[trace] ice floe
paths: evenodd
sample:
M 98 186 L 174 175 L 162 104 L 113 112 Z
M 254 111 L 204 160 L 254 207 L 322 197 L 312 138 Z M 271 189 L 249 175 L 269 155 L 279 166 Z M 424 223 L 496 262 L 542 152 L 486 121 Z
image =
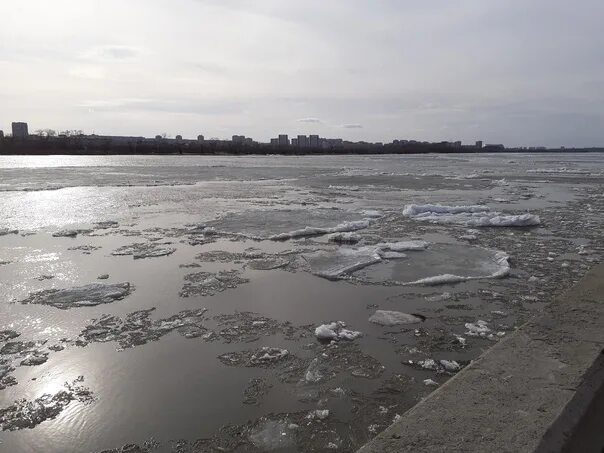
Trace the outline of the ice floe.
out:
M 466 281 L 483 279 L 488 278 L 501 278 L 507 276 L 510 270 L 509 261 L 509 256 L 505 252 L 497 251 L 493 260 L 485 270 L 492 272 L 490 274 L 481 276 L 463 276 L 451 274 L 443 274 L 427 277 L 410 282 L 403 283 L 405 285 L 435 286 L 437 285 L 452 284 Z
M 281 241 L 298 238 L 345 232 L 352 232 L 367 228 L 368 228 L 370 223 L 369 220 L 359 220 L 357 221 L 347 221 L 333 227 L 313 227 L 307 226 L 301 229 L 296 230 L 284 233 L 276 234 L 269 237 L 270 240 Z
M 351 341 L 363 335 L 361 332 L 349 330 L 345 328 L 346 324 L 342 321 L 336 321 L 331 323 L 318 326 L 315 330 L 315 335 L 317 339 L 326 341 L 333 340 L 347 340 Z
M 107 284 L 95 283 L 77 287 L 62 289 L 52 289 L 44 290 L 30 294 L 27 298 L 19 301 L 24 304 L 39 304 L 52 306 L 61 309 L 68 309 L 77 307 L 92 306 L 109 303 L 120 300 L 129 295 L 132 290 L 130 283 Z
M 24 399 L 16 401 L 11 405 L 4 408 L 0 408 L 0 430 L 5 431 L 14 431 L 24 429 L 30 429 L 47 420 L 56 418 L 71 402 L 76 401 L 87 403 L 93 401 L 93 393 L 88 389 L 78 384 L 84 380 L 81 376 L 71 383 L 65 383 L 64 388 L 53 394 L 45 394 L 33 400 L 29 401 Z
M 465 323 L 465 327 L 467 330 L 466 335 L 473 336 L 485 336 L 491 333 L 492 331 L 488 326 L 487 322 L 483 320 L 479 320 L 474 323 Z
M 166 256 L 170 255 L 176 251 L 176 248 L 166 246 L 171 243 L 136 243 L 121 247 L 113 251 L 111 254 L 117 256 L 131 255 L 135 259 L 140 259 L 158 257 Z
M 208 340 L 214 339 L 214 333 L 203 326 L 205 308 L 194 310 L 185 310 L 165 319 L 155 320 L 151 319 L 151 313 L 156 309 L 152 308 L 131 313 L 124 318 L 112 315 L 105 315 L 92 321 L 81 333 L 79 339 L 79 344 L 84 345 L 90 342 L 97 342 L 101 343 L 115 341 L 124 349 L 142 345 L 152 341 L 156 341 L 163 336 L 175 330 L 186 338 L 202 338 Z
M 382 259 L 379 254 L 380 248 L 368 246 L 354 249 L 352 248 L 340 248 L 334 252 L 318 252 L 305 258 L 310 265 L 312 273 L 318 276 L 331 280 L 335 280 L 339 279 L 343 276 L 381 261 Z
M 412 218 L 416 220 L 442 224 L 458 224 L 475 227 L 520 227 L 535 226 L 541 223 L 539 216 L 528 213 L 516 215 L 506 215 L 499 212 L 491 212 L 489 207 L 480 205 L 456 206 L 448 206 L 436 204 L 419 205 L 411 204 L 405 206 L 403 210 L 403 215 Z
M 241 284 L 249 282 L 249 279 L 241 277 L 241 271 L 237 270 L 231 270 L 229 271 L 221 271 L 216 273 L 204 272 L 200 272 L 189 274 L 185 276 L 185 283 L 180 293 L 181 297 L 204 296 L 211 296 L 224 291 L 230 288 L 235 288 Z
M 274 365 L 287 359 L 294 359 L 294 356 L 290 354 L 288 350 L 274 347 L 262 347 L 256 350 L 241 351 L 223 354 L 218 357 L 221 362 L 226 365 L 233 366 L 258 367 L 271 367 Z
M 392 326 L 404 324 L 410 324 L 422 322 L 424 319 L 418 316 L 401 312 L 395 311 L 382 310 L 378 310 L 369 318 L 369 322 L 370 322 L 384 326 Z
M 88 229 L 74 229 L 72 230 L 61 230 L 56 232 L 51 235 L 54 237 L 65 237 L 74 238 L 78 236 L 78 234 L 87 234 L 92 232 L 92 230 Z

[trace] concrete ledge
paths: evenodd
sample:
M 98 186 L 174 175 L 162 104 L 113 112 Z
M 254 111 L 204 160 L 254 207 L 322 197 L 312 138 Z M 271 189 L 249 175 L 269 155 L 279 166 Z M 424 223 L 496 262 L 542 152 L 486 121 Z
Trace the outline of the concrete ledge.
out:
M 592 269 L 577 285 L 547 307 L 544 312 L 495 345 L 467 367 L 426 398 L 404 414 L 400 420 L 359 450 L 358 453 L 399 452 L 427 453 L 444 452 L 529 452 L 562 451 L 566 444 L 574 438 L 573 433 L 581 428 L 582 421 L 594 410 L 591 401 L 601 399 L 604 380 L 602 352 L 604 345 L 604 263 Z M 601 446 L 593 451 L 602 451 Z

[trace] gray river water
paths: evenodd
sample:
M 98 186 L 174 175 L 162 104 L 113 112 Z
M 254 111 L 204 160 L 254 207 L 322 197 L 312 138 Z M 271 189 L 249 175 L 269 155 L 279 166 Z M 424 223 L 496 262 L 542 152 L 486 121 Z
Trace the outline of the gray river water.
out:
M 479 155 L 258 157 L 132 156 L 0 156 L 0 452 L 156 451 L 160 452 L 253 451 L 354 451 L 488 348 L 505 337 L 600 261 L 604 247 L 604 154 Z M 332 341 L 316 337 L 327 329 Z

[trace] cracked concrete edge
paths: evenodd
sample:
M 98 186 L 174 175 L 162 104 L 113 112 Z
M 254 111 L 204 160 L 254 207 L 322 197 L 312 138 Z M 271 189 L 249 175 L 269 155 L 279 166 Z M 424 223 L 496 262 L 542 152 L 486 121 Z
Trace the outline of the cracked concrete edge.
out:
M 404 414 L 401 419 L 360 449 L 357 453 L 409 452 L 417 453 L 454 452 L 534 452 L 550 428 L 561 416 L 583 382 L 585 376 L 601 356 L 604 343 L 604 264 L 599 264 L 593 268 L 572 288 L 545 308 L 541 313 L 495 345 L 435 391 Z

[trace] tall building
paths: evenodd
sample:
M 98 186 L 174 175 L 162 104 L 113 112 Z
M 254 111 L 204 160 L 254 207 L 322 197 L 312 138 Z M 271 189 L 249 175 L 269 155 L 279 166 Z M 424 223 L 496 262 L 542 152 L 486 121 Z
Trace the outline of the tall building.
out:
M 28 133 L 28 127 L 27 123 L 23 122 L 13 122 L 12 125 L 12 134 L 14 138 L 27 138 L 29 134 Z
M 232 138 L 232 142 L 235 143 L 244 143 L 245 139 L 245 136 L 243 135 L 233 135 Z
M 1 129 L 0 132 L 0 139 L 4 138 L 4 133 Z
M 309 146 L 313 148 L 318 148 L 320 145 L 320 140 L 319 135 L 310 135 L 309 138 Z
M 299 147 L 304 148 L 308 147 L 309 145 L 308 137 L 305 135 L 298 135 L 297 138 L 297 143 Z
M 203 135 L 198 135 L 197 140 L 197 141 L 201 143 L 205 141 L 203 140 L 205 140 Z
M 483 146 L 483 141 L 476 141 L 475 146 L 476 148 L 481 149 Z
M 288 146 L 289 144 L 289 139 L 287 134 L 280 134 L 278 137 L 278 145 L 281 146 Z
M 273 146 L 277 146 L 278 144 L 278 140 L 277 138 L 273 138 L 270 140 L 270 144 Z

